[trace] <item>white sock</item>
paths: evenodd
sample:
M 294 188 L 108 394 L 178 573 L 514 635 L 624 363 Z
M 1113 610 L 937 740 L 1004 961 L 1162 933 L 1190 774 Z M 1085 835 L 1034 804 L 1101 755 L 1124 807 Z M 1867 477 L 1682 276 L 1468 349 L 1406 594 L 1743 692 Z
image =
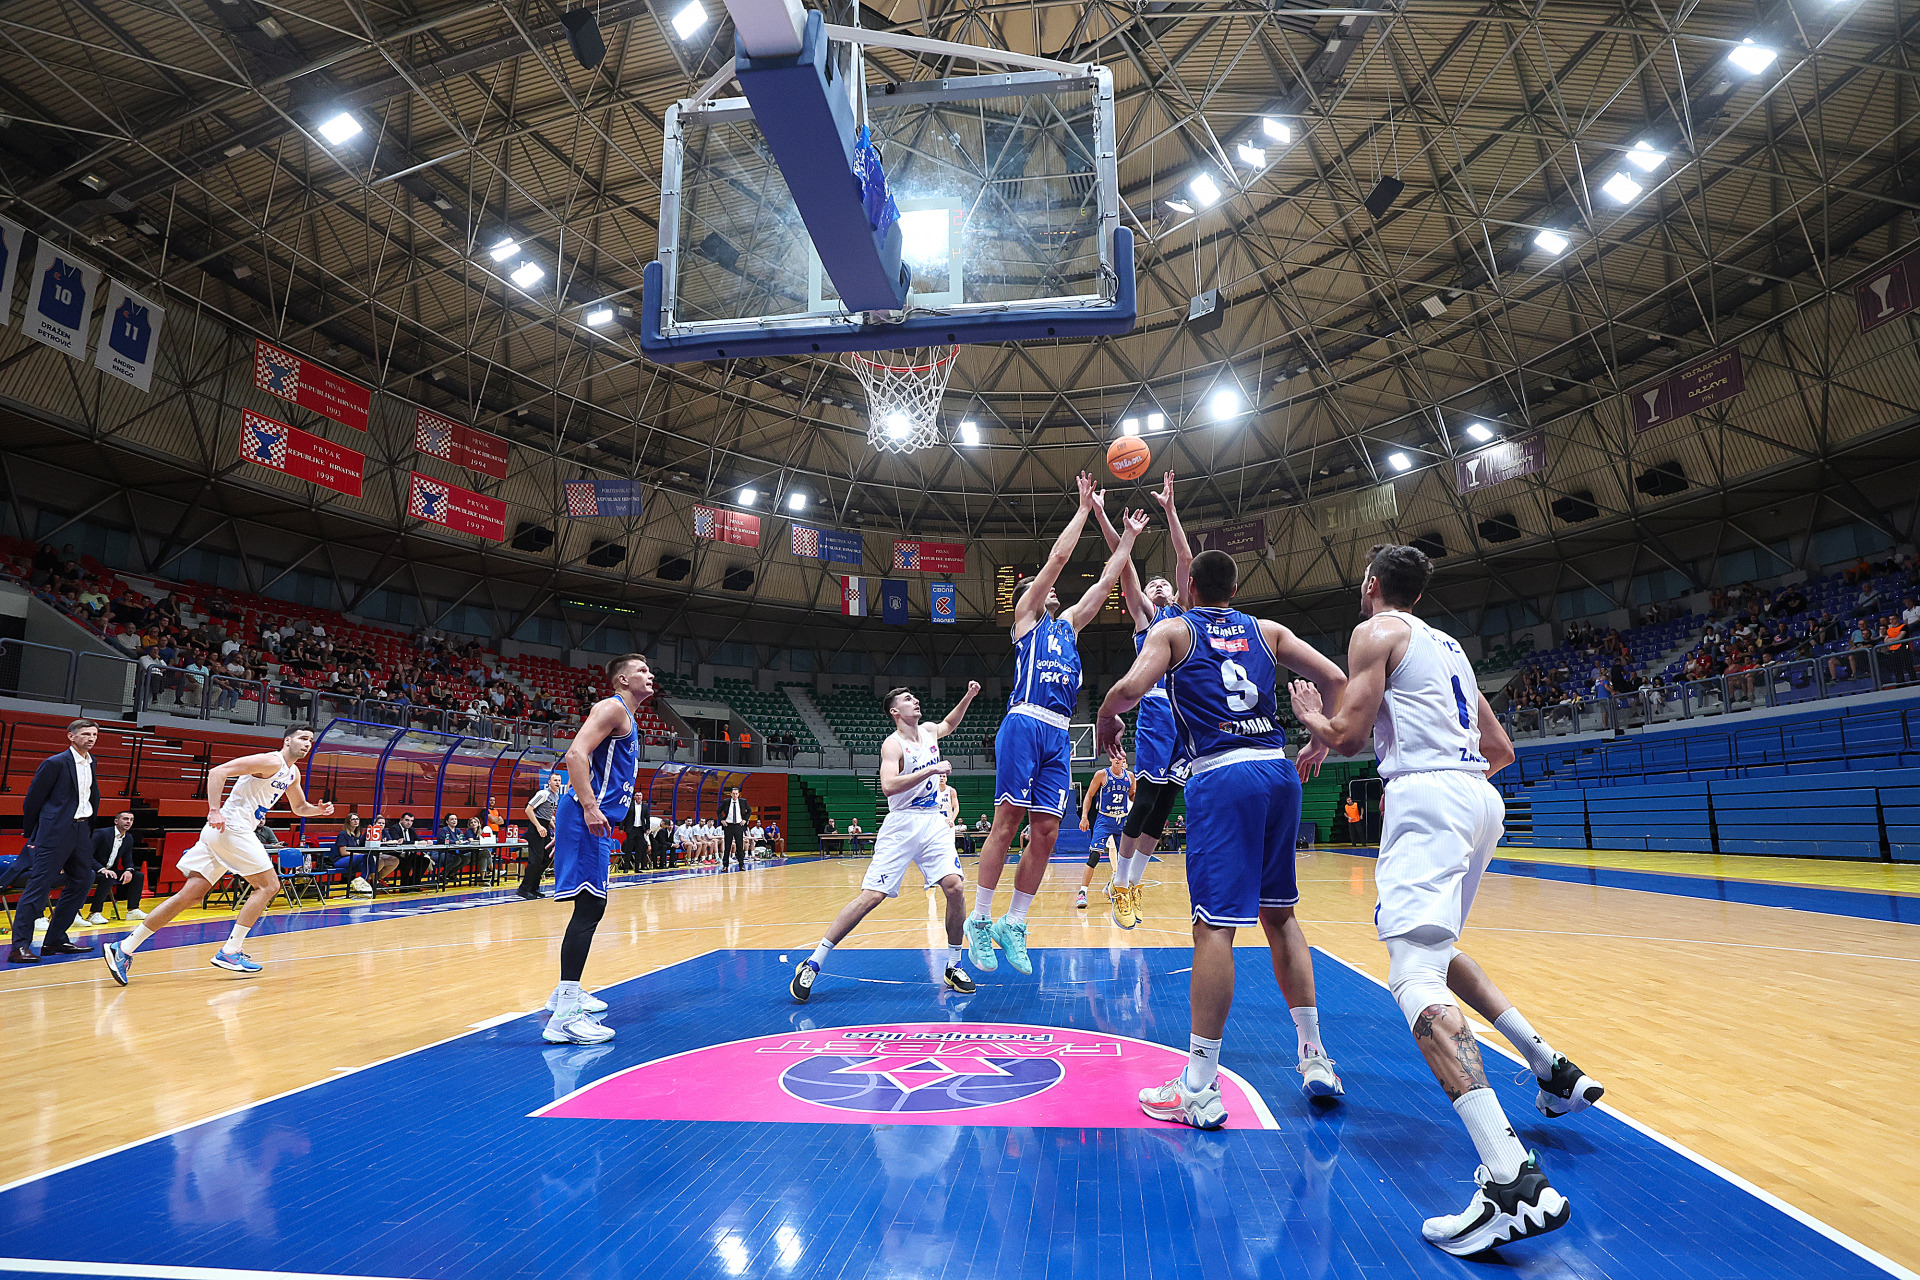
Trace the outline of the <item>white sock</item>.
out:
M 1303 1006 L 1290 1009 L 1296 1027 L 1298 1056 L 1302 1061 L 1311 1055 L 1323 1053 L 1319 1030 L 1317 1007 Z
M 1530 1025 L 1525 1017 L 1516 1008 L 1511 1008 L 1494 1021 L 1494 1025 L 1526 1059 L 1530 1068 L 1539 1080 L 1548 1080 L 1552 1076 L 1554 1052 Z
M 221 950 L 230 954 L 238 952 L 241 948 L 250 930 L 250 926 L 236 923 L 232 928 L 229 939 L 223 946 Z
M 138 950 L 140 946 L 153 936 L 153 931 L 149 929 L 143 924 L 136 924 L 128 937 L 120 942 L 120 949 L 125 953 L 130 954 Z
M 563 980 L 558 983 L 555 1016 L 561 1015 L 578 1008 L 582 1003 L 583 994 L 580 982 Z
M 1012 892 L 1010 907 L 1006 917 L 1012 922 L 1023 923 L 1027 920 L 1028 910 L 1035 895 L 1028 893 L 1024 893 L 1016 889 Z
M 987 920 L 992 918 L 992 904 L 996 890 L 982 885 L 976 885 L 976 899 L 973 914 L 975 918 Z
M 1505 1183 L 1513 1181 L 1527 1157 L 1527 1153 L 1515 1134 L 1493 1090 L 1482 1086 L 1469 1091 L 1454 1101 L 1453 1106 L 1465 1125 L 1483 1163 L 1495 1181 Z
M 1190 1055 L 1183 1074 L 1186 1087 L 1190 1091 L 1200 1091 L 1213 1086 L 1217 1077 L 1222 1039 L 1210 1039 L 1190 1034 Z
M 966 948 L 961 945 L 950 945 L 948 949 L 948 968 L 959 968 Z
M 828 955 L 835 948 L 833 943 L 823 938 L 814 950 L 809 958 L 816 970 L 822 969 Z

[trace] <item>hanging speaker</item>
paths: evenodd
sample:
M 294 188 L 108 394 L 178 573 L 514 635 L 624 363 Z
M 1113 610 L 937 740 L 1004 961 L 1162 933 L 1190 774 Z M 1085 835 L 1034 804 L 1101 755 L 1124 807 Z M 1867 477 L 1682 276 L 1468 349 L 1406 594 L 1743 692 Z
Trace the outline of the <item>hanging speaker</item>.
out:
M 1501 543 L 1519 539 L 1523 535 L 1512 513 L 1500 513 L 1478 523 L 1477 529 L 1482 539 L 1489 542 Z
M 585 559 L 586 564 L 596 567 L 611 568 L 623 562 L 627 553 L 626 547 L 621 544 L 598 540 L 593 540 Z
M 1376 220 L 1386 213 L 1404 190 L 1405 184 L 1398 178 L 1389 176 L 1382 179 L 1365 199 L 1364 206 Z
M 1593 496 L 1590 490 L 1582 490 L 1575 494 L 1561 497 L 1550 503 L 1550 509 L 1555 517 L 1565 523 L 1576 523 L 1595 518 L 1598 514 L 1597 506 L 1591 501 Z
M 655 577 L 665 581 L 678 581 L 686 579 L 692 570 L 690 558 L 670 553 L 664 553 L 659 556 Z
M 562 15 L 562 21 L 567 33 L 567 41 L 574 56 L 584 68 L 591 70 L 600 64 L 606 54 L 606 46 L 594 15 L 589 9 L 575 9 Z
M 1190 332 L 1197 335 L 1211 333 L 1219 329 L 1224 321 L 1224 310 L 1218 289 L 1213 289 L 1194 296 L 1190 300 L 1188 326 Z
M 755 580 L 755 571 L 748 566 L 735 565 L 728 567 L 722 581 L 723 590 L 742 592 L 750 590 Z
M 1413 537 L 1410 545 L 1425 554 L 1431 559 L 1444 558 L 1448 553 L 1443 534 L 1440 530 Z
M 553 543 L 555 535 L 553 530 L 547 527 L 524 522 L 517 524 L 511 540 L 513 549 L 530 552 L 539 552 L 548 549 Z

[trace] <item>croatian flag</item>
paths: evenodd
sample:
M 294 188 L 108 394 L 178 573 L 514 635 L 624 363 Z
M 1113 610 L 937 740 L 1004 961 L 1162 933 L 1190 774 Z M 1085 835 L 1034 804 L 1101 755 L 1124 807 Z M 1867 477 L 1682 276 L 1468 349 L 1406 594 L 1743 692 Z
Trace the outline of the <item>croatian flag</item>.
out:
M 842 579 L 843 584 L 842 601 L 843 616 L 864 617 L 868 614 L 866 582 L 864 578 L 847 577 Z

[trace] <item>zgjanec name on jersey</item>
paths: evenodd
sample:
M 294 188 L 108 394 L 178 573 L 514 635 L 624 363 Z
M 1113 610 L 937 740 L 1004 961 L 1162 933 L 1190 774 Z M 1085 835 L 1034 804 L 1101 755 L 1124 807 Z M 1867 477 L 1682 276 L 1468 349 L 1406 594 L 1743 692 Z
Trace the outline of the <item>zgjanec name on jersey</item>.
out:
M 1255 710 L 1260 700 L 1260 689 L 1250 678 L 1245 666 L 1230 655 L 1249 652 L 1251 642 L 1246 624 L 1198 615 L 1209 646 L 1220 657 L 1218 663 L 1227 709 L 1235 714 Z M 1276 726 L 1272 719 L 1262 714 L 1242 719 L 1218 721 L 1220 731 L 1248 736 L 1275 732 Z

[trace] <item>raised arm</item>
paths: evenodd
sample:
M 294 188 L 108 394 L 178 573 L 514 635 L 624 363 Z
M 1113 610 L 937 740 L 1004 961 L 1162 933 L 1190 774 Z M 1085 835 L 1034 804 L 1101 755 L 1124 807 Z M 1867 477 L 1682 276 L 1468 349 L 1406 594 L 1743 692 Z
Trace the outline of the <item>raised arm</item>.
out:
M 1190 607 L 1190 570 L 1193 554 L 1179 519 L 1174 499 L 1175 473 L 1170 470 L 1165 473 L 1162 489 L 1154 494 L 1154 498 L 1162 507 L 1168 523 L 1168 537 L 1175 559 L 1173 581 L 1177 603 L 1183 608 Z
M 972 702 L 982 688 L 977 681 L 970 681 L 966 693 L 941 721 L 937 722 L 934 727 L 938 738 L 943 738 L 955 731 L 964 718 Z
M 1318 687 L 1306 681 L 1294 681 L 1289 691 L 1295 714 L 1318 742 L 1344 757 L 1358 754 L 1368 741 L 1385 691 L 1386 678 L 1396 647 L 1403 646 L 1409 635 L 1406 624 L 1385 618 L 1373 618 L 1357 626 L 1350 641 L 1347 683 L 1336 708 L 1326 711 Z
M 1077 602 L 1061 615 L 1077 633 L 1093 621 L 1119 578 L 1123 565 L 1131 567 L 1132 548 L 1140 532 L 1146 527 L 1148 519 L 1144 511 L 1127 512 L 1119 542 L 1104 567 L 1100 577 Z
M 1089 473 L 1083 472 L 1076 479 L 1079 507 L 1051 548 L 1047 560 L 1037 571 L 1030 587 L 1016 603 L 1013 636 L 1016 641 L 1033 628 L 1044 611 L 1047 596 L 1057 582 L 1080 538 L 1094 501 L 1093 479 Z
M 1132 619 L 1136 631 L 1144 630 L 1152 624 L 1153 609 L 1145 597 L 1137 569 L 1130 555 L 1121 568 L 1119 580 L 1124 607 Z M 1113 526 L 1104 508 L 1104 492 L 1096 492 L 1093 511 L 1110 554 L 1118 547 L 1121 535 Z

